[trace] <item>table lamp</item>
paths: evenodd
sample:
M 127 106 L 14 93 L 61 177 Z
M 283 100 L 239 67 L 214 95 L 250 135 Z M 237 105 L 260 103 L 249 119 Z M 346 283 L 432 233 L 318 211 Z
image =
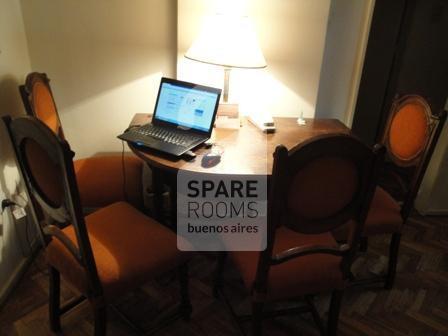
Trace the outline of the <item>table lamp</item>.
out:
M 267 67 L 266 62 L 259 45 L 253 23 L 248 16 L 225 14 L 216 14 L 207 17 L 197 37 L 186 53 L 185 57 L 192 60 L 224 67 L 224 75 L 222 103 L 227 106 L 229 102 L 229 83 L 231 68 L 238 68 L 255 69 Z

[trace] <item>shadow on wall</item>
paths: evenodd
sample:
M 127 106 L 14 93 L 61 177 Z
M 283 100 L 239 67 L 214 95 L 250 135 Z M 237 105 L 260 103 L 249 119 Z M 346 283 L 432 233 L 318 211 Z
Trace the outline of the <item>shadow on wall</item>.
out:
M 60 113 L 64 109 L 116 88 L 164 69 L 169 72 L 175 69 L 176 26 L 176 0 L 143 0 L 133 1 L 131 5 L 123 1 L 95 1 L 83 2 L 42 0 L 38 1 L 22 0 L 22 6 L 32 66 L 35 71 L 46 72 L 52 81 L 52 86 Z M 122 102 L 125 108 L 126 103 Z
M 46 72 L 50 79 L 50 83 L 58 109 L 65 135 L 76 154 L 76 159 L 85 158 L 102 151 L 121 152 L 121 142 L 115 137 L 128 126 L 129 122 L 136 113 L 149 113 L 153 111 L 161 76 L 175 76 L 177 12 L 176 0 L 133 0 L 132 2 L 120 0 L 87 1 L 21 0 L 32 71 Z
M 2 120 L 0 128 L 0 192 L 4 193 L 4 196 L 9 197 L 18 191 L 20 180 L 16 165 L 15 156 L 7 131 Z M 24 111 L 18 89 L 19 84 L 14 77 L 7 75 L 0 78 L 0 117 L 7 116 L 16 117 L 24 113 L 20 113 L 20 111 Z
M 8 198 L 22 190 L 19 174 L 16 164 L 14 151 L 11 144 L 7 131 L 2 120 L 0 123 L 0 199 Z M 23 109 L 20 96 L 18 89 L 19 84 L 14 77 L 7 75 L 0 78 L 0 117 L 9 115 L 12 117 L 17 117 Z M 0 221 L 0 238 L 7 234 L 3 221 Z M 7 248 L 6 244 L 2 244 L 2 249 L 0 252 L 0 261 L 5 254 Z M 9 240 L 7 236 L 5 240 Z

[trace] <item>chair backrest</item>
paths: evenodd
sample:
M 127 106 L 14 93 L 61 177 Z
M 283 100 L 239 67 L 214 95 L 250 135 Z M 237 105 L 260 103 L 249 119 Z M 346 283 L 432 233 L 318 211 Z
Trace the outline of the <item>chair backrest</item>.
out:
M 404 219 L 407 219 L 413 206 L 414 201 L 430 160 L 446 119 L 446 111 L 442 111 L 439 115 L 433 115 L 429 105 L 424 98 L 416 95 L 407 95 L 395 100 L 392 106 L 391 111 L 382 136 L 382 142 L 387 150 L 387 155 L 394 164 L 399 167 L 413 167 L 413 171 L 409 187 L 402 206 L 402 215 Z
M 40 120 L 45 124 L 57 135 L 62 139 L 65 139 L 64 133 L 62 127 L 57 109 L 49 83 L 49 79 L 45 73 L 32 72 L 28 74 L 24 85 L 20 85 L 19 89 L 25 109 L 28 115 L 33 116 Z M 142 191 L 140 187 L 132 187 L 135 180 L 133 177 L 133 166 L 131 160 L 124 161 L 123 157 L 122 162 L 123 175 L 119 177 L 124 179 L 123 184 L 125 184 L 127 177 L 123 177 L 128 169 L 130 177 L 126 183 L 131 186 L 130 196 L 129 198 L 135 206 L 139 208 L 143 207 Z M 81 190 L 85 192 L 83 195 L 85 206 L 94 208 L 99 206 L 103 200 L 99 200 L 98 193 L 90 193 L 91 188 L 86 187 L 82 182 L 92 182 L 85 178 L 80 183 Z M 120 195 L 116 192 L 111 192 L 109 198 L 105 197 L 107 201 L 114 200 L 129 200 L 126 193 L 127 184 L 122 188 L 124 195 Z M 108 157 L 102 157 L 101 159 L 95 158 L 89 161 L 90 165 L 96 162 L 100 162 L 107 164 Z M 130 166 L 125 169 L 125 162 Z M 88 196 L 94 196 L 93 199 L 88 199 Z M 118 185 L 118 179 L 117 181 L 115 185 Z M 117 171 L 113 169 L 109 171 Z
M 31 72 L 33 73 L 28 74 L 24 85 L 20 85 L 19 89 L 25 109 L 29 115 L 35 116 L 43 122 L 55 133 L 62 138 L 64 138 L 63 131 L 57 109 L 49 83 L 49 79 L 45 73 Z
M 354 223 L 348 244 L 340 251 L 333 246 L 321 246 L 309 249 L 305 254 L 320 253 L 328 253 L 343 256 L 341 266 L 347 274 L 358 244 L 370 202 L 373 196 L 377 173 L 382 160 L 384 150 L 377 148 L 373 150 L 361 143 L 358 139 L 346 134 L 331 134 L 316 137 L 297 146 L 289 151 L 280 144 L 275 151 L 268 210 L 268 226 L 267 249 L 262 252 L 257 271 L 258 283 L 263 286 L 267 272 L 270 266 L 292 259 L 294 253 L 286 254 L 282 257 L 272 255 L 276 230 L 279 222 L 292 230 L 305 234 L 320 234 L 329 232 L 351 221 Z
M 16 155 L 19 164 L 30 194 L 39 205 L 45 214 L 45 219 L 38 224 L 41 234 L 47 244 L 53 239 L 58 239 L 86 271 L 87 277 L 94 293 L 100 294 L 102 289 L 99 281 L 90 243 L 82 211 L 74 170 L 72 159 L 74 155 L 66 141 L 58 137 L 50 128 L 37 118 L 29 116 L 13 119 L 4 116 L 3 120 L 8 130 Z M 76 235 L 76 242 L 72 242 L 60 228 L 68 224 L 72 224 Z

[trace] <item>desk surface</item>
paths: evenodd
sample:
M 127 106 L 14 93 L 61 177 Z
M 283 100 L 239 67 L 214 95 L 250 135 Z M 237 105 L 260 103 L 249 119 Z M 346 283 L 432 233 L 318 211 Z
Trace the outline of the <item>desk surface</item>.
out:
M 149 149 L 143 149 L 130 145 L 131 150 L 150 165 L 167 171 L 187 170 L 191 171 L 218 174 L 237 174 L 270 175 L 272 170 L 273 153 L 277 144 L 283 144 L 289 149 L 302 142 L 314 136 L 331 133 L 346 133 L 350 131 L 346 126 L 336 119 L 307 119 L 307 125 L 299 126 L 296 122 L 296 118 L 274 118 L 277 131 L 272 134 L 264 134 L 247 120 L 243 120 L 243 126 L 237 130 L 215 128 L 214 142 L 224 150 L 219 164 L 210 168 L 205 168 L 201 166 L 202 157 L 211 150 L 201 147 L 195 150 L 197 157 L 191 161 L 174 158 Z M 136 114 L 130 125 L 139 125 L 151 121 L 151 115 L 145 114 Z

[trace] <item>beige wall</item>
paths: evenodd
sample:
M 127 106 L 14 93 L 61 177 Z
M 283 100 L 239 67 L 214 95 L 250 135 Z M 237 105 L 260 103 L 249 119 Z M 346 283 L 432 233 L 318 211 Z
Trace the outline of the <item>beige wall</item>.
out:
M 436 147 L 419 191 L 415 204 L 418 211 L 423 214 L 434 215 L 448 215 L 448 130 L 448 123 L 446 123 Z M 445 108 L 448 112 L 448 99 Z
M 121 151 L 121 142 L 115 137 L 126 128 L 135 113 L 152 113 L 161 75 L 175 76 L 176 25 L 176 0 L 97 0 L 93 1 L 21 0 L 32 67 L 34 71 L 46 72 L 51 79 L 51 84 L 58 107 L 65 133 L 78 158 L 89 156 L 102 152 Z
M 28 55 L 25 33 L 19 0 L 0 0 L 0 116 L 18 116 L 24 113 L 17 87 L 24 79 L 26 74 L 30 71 L 30 61 Z M 29 216 L 24 219 L 14 221 L 8 210 L 0 216 L 0 303 L 5 297 L 7 292 L 26 260 L 25 256 L 28 251 L 28 247 L 25 237 L 25 227 L 27 223 L 32 226 Z M 26 205 L 25 201 L 16 195 L 20 194 L 25 197 L 24 191 L 16 164 L 15 157 L 4 124 L 0 121 L 0 201 L 6 198 L 10 198 L 22 205 Z M 22 248 L 25 254 L 22 253 Z
M 375 0 L 332 0 L 328 22 L 325 46 L 316 107 L 316 117 L 323 118 L 337 118 L 347 125 L 351 126 L 362 70 L 363 63 Z
M 309 117 L 314 116 L 318 89 L 330 0 L 239 0 L 216 1 L 204 0 L 178 0 L 178 74 L 180 78 L 211 85 L 222 86 L 222 68 L 187 60 L 183 56 L 201 27 L 202 19 L 204 15 L 228 8 L 233 5 L 248 14 L 255 22 L 260 44 L 268 65 L 265 70 L 247 70 L 233 71 L 233 82 L 231 79 L 231 100 L 239 101 L 244 113 L 265 110 L 277 116 L 298 116 L 301 110 Z

